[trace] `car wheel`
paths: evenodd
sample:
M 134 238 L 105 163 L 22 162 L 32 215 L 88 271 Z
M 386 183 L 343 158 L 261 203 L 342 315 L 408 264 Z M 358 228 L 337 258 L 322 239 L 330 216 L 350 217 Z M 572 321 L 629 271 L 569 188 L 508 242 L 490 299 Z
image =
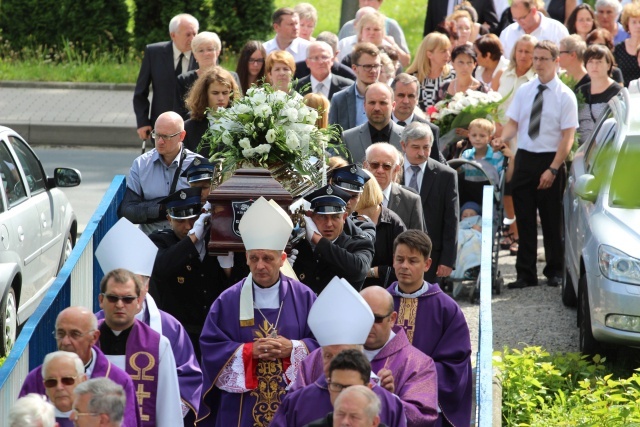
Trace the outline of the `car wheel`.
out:
M 0 356 L 6 356 L 14 345 L 17 332 L 17 302 L 13 288 L 9 288 L 2 300 L 0 304 L 0 331 L 2 331 L 2 339 L 0 343 Z
M 66 236 L 59 264 L 58 271 L 59 272 L 62 268 L 67 259 L 69 258 L 72 251 L 74 247 L 74 242 L 72 236 L 70 232 L 68 232 Z
M 594 338 L 591 327 L 591 318 L 587 287 L 586 275 L 582 274 L 579 280 L 579 308 L 580 312 L 579 331 L 579 349 L 583 354 L 594 355 L 600 352 L 601 348 L 599 344 Z
M 563 270 L 562 285 L 562 301 L 565 306 L 570 307 L 575 307 L 577 303 L 577 299 L 570 274 L 565 266 Z

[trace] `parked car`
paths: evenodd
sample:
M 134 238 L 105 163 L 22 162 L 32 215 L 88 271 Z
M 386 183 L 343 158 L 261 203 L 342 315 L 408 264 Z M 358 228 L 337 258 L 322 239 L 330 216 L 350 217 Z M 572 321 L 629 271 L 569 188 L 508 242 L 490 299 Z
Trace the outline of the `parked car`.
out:
M 7 354 L 15 341 L 17 329 L 35 310 L 75 245 L 77 230 L 76 216 L 66 196 L 57 187 L 72 187 L 80 184 L 81 176 L 79 170 L 68 168 L 55 168 L 53 178 L 48 178 L 39 160 L 24 139 L 10 128 L 0 126 L 0 334 L 0 356 Z
M 602 115 L 590 140 L 578 149 L 572 164 L 564 197 L 564 216 L 565 272 L 562 287 L 562 300 L 565 305 L 578 307 L 578 325 L 580 329 L 580 351 L 592 355 L 611 345 L 640 346 L 640 95 L 630 95 L 625 88 L 621 93 L 610 101 Z

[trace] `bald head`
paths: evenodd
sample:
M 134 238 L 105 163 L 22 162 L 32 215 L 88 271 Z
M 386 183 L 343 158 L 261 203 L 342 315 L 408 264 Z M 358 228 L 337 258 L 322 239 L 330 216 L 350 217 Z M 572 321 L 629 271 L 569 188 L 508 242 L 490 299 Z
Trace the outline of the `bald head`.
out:
M 389 312 L 394 310 L 394 304 L 392 295 L 384 288 L 379 286 L 372 286 L 364 289 L 359 293 L 371 307 L 376 306 L 381 307 L 385 307 L 388 313 Z
M 356 13 L 354 23 L 355 24 L 366 14 L 371 13 L 375 13 L 376 9 L 372 7 L 368 6 L 367 6 L 360 8 Z
M 98 339 L 100 334 L 98 330 L 97 320 L 92 311 L 85 307 L 77 306 L 67 308 L 60 312 L 56 320 L 55 330 L 58 349 L 65 351 L 76 353 L 85 364 L 91 360 L 92 356 L 91 349 Z

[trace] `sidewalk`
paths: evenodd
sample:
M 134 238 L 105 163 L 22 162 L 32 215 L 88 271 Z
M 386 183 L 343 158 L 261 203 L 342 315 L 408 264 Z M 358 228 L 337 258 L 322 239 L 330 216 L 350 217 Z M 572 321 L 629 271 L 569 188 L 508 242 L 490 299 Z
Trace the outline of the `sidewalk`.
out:
M 0 81 L 0 125 L 10 127 L 20 134 L 31 144 L 62 145 L 93 145 L 107 147 L 129 147 L 140 144 L 136 131 L 136 122 L 132 103 L 134 84 L 108 84 Z

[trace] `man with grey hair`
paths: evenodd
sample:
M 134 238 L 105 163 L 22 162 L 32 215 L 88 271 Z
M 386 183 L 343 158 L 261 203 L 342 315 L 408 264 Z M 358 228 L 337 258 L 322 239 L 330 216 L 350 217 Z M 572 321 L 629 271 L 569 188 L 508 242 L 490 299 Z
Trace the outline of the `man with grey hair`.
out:
M 383 426 L 380 422 L 380 400 L 376 394 L 370 389 L 363 385 L 355 385 L 345 389 L 339 394 L 334 403 L 333 427 L 341 427 L 347 425 L 354 425 L 352 420 L 361 420 L 360 426 L 372 427 Z
M 313 41 L 307 47 L 307 57 L 305 62 L 310 71 L 309 75 L 300 79 L 296 85 L 296 90 L 303 96 L 311 92 L 321 94 L 330 100 L 335 93 L 353 84 L 352 80 L 332 74 L 332 65 L 334 61 L 333 51 L 330 45 L 321 41 Z
M 77 385 L 85 381 L 87 377 L 84 371 L 84 366 L 79 356 L 75 353 L 64 351 L 56 351 L 46 355 L 42 366 L 43 382 L 46 391 L 46 395 L 55 408 L 56 421 L 63 427 L 70 426 L 69 416 L 72 409 L 74 394 L 74 390 Z
M 415 121 L 427 124 L 431 129 L 434 136 L 430 157 L 439 162 L 445 163 L 445 158 L 441 153 L 438 145 L 439 133 L 439 128 L 425 119 L 421 110 L 417 107 L 418 103 L 419 91 L 420 85 L 416 76 L 405 73 L 400 73 L 392 80 L 391 87 L 394 92 L 395 106 L 392 115 L 392 120 L 397 124 L 404 127 Z
M 121 386 L 106 378 L 97 378 L 85 382 L 79 385 L 75 390 L 75 398 L 70 418 L 78 427 L 102 426 L 111 427 L 120 427 L 122 423 L 126 401 L 125 394 Z
M 332 74 L 340 76 L 350 80 L 355 81 L 356 75 L 352 69 L 341 63 L 338 59 L 339 50 L 338 47 L 338 37 L 333 33 L 329 31 L 323 31 L 317 36 L 316 41 L 328 43 L 332 50 L 332 63 L 331 70 Z M 310 74 L 310 70 L 305 61 L 298 61 L 296 64 L 296 70 L 294 74 L 294 79 L 300 79 Z
M 362 166 L 371 172 L 382 190 L 383 196 L 383 205 L 397 214 L 402 220 L 408 229 L 417 229 L 424 232 L 426 228 L 420 196 L 414 192 L 401 185 L 397 184 L 397 180 L 401 169 L 401 155 L 397 148 L 388 143 L 381 142 L 370 145 L 365 152 L 365 160 Z
M 23 397 L 19 398 L 11 408 L 8 415 L 8 427 L 52 427 L 56 426 L 55 414 L 53 405 L 47 401 L 44 396 L 35 393 L 31 393 Z
M 587 72 L 583 59 L 587 47 L 586 44 L 578 34 L 572 34 L 560 40 L 559 45 L 560 52 L 562 52 L 559 56 L 559 64 L 561 68 L 565 70 L 567 75 L 571 77 L 576 82 L 574 86 L 575 89 L 582 85 L 590 82 L 590 78 Z
M 145 140 L 151 135 L 152 127 L 159 115 L 167 111 L 179 111 L 176 94 L 177 88 L 177 77 L 184 72 L 198 68 L 195 59 L 191 53 L 191 41 L 198 32 L 199 24 L 196 18 L 188 14 L 179 14 L 172 18 L 169 25 L 170 41 L 161 42 L 147 45 L 144 54 L 133 97 L 133 104 L 137 125 L 137 132 L 140 139 Z M 151 103 L 149 101 L 149 86 L 154 91 Z
M 437 278 L 448 277 L 454 268 L 457 254 L 457 232 L 459 213 L 457 174 L 453 169 L 430 158 L 430 153 L 432 146 L 433 134 L 429 126 L 423 123 L 413 122 L 402 131 L 401 144 L 404 155 L 404 171 L 401 183 L 415 190 L 421 197 L 425 218 L 426 230 L 432 241 L 433 247 L 431 255 L 432 265 L 425 275 L 425 280 L 431 283 L 438 282 Z
M 88 378 L 106 377 L 119 384 L 124 388 L 127 398 L 127 402 L 125 417 L 126 425 L 135 426 L 139 424 L 139 413 L 135 398 L 134 388 L 132 379 L 126 372 L 111 364 L 102 352 L 96 345 L 100 335 L 97 324 L 96 316 L 89 309 L 79 306 L 73 306 L 65 309 L 58 314 L 53 333 L 59 350 L 76 353 L 82 362 L 84 372 Z M 19 396 L 23 397 L 31 393 L 46 395 L 46 391 L 43 378 L 43 367 L 42 365 L 29 372 L 22 385 Z
M 402 128 L 391 120 L 391 115 L 395 104 L 393 91 L 386 83 L 377 82 L 366 87 L 364 94 L 364 110 L 368 120 L 363 124 L 354 128 L 347 130 L 343 134 L 343 141 L 350 154 L 350 159 L 352 163 L 361 163 L 365 158 L 365 149 L 376 142 L 387 142 L 399 149 L 401 148 L 400 144 Z

